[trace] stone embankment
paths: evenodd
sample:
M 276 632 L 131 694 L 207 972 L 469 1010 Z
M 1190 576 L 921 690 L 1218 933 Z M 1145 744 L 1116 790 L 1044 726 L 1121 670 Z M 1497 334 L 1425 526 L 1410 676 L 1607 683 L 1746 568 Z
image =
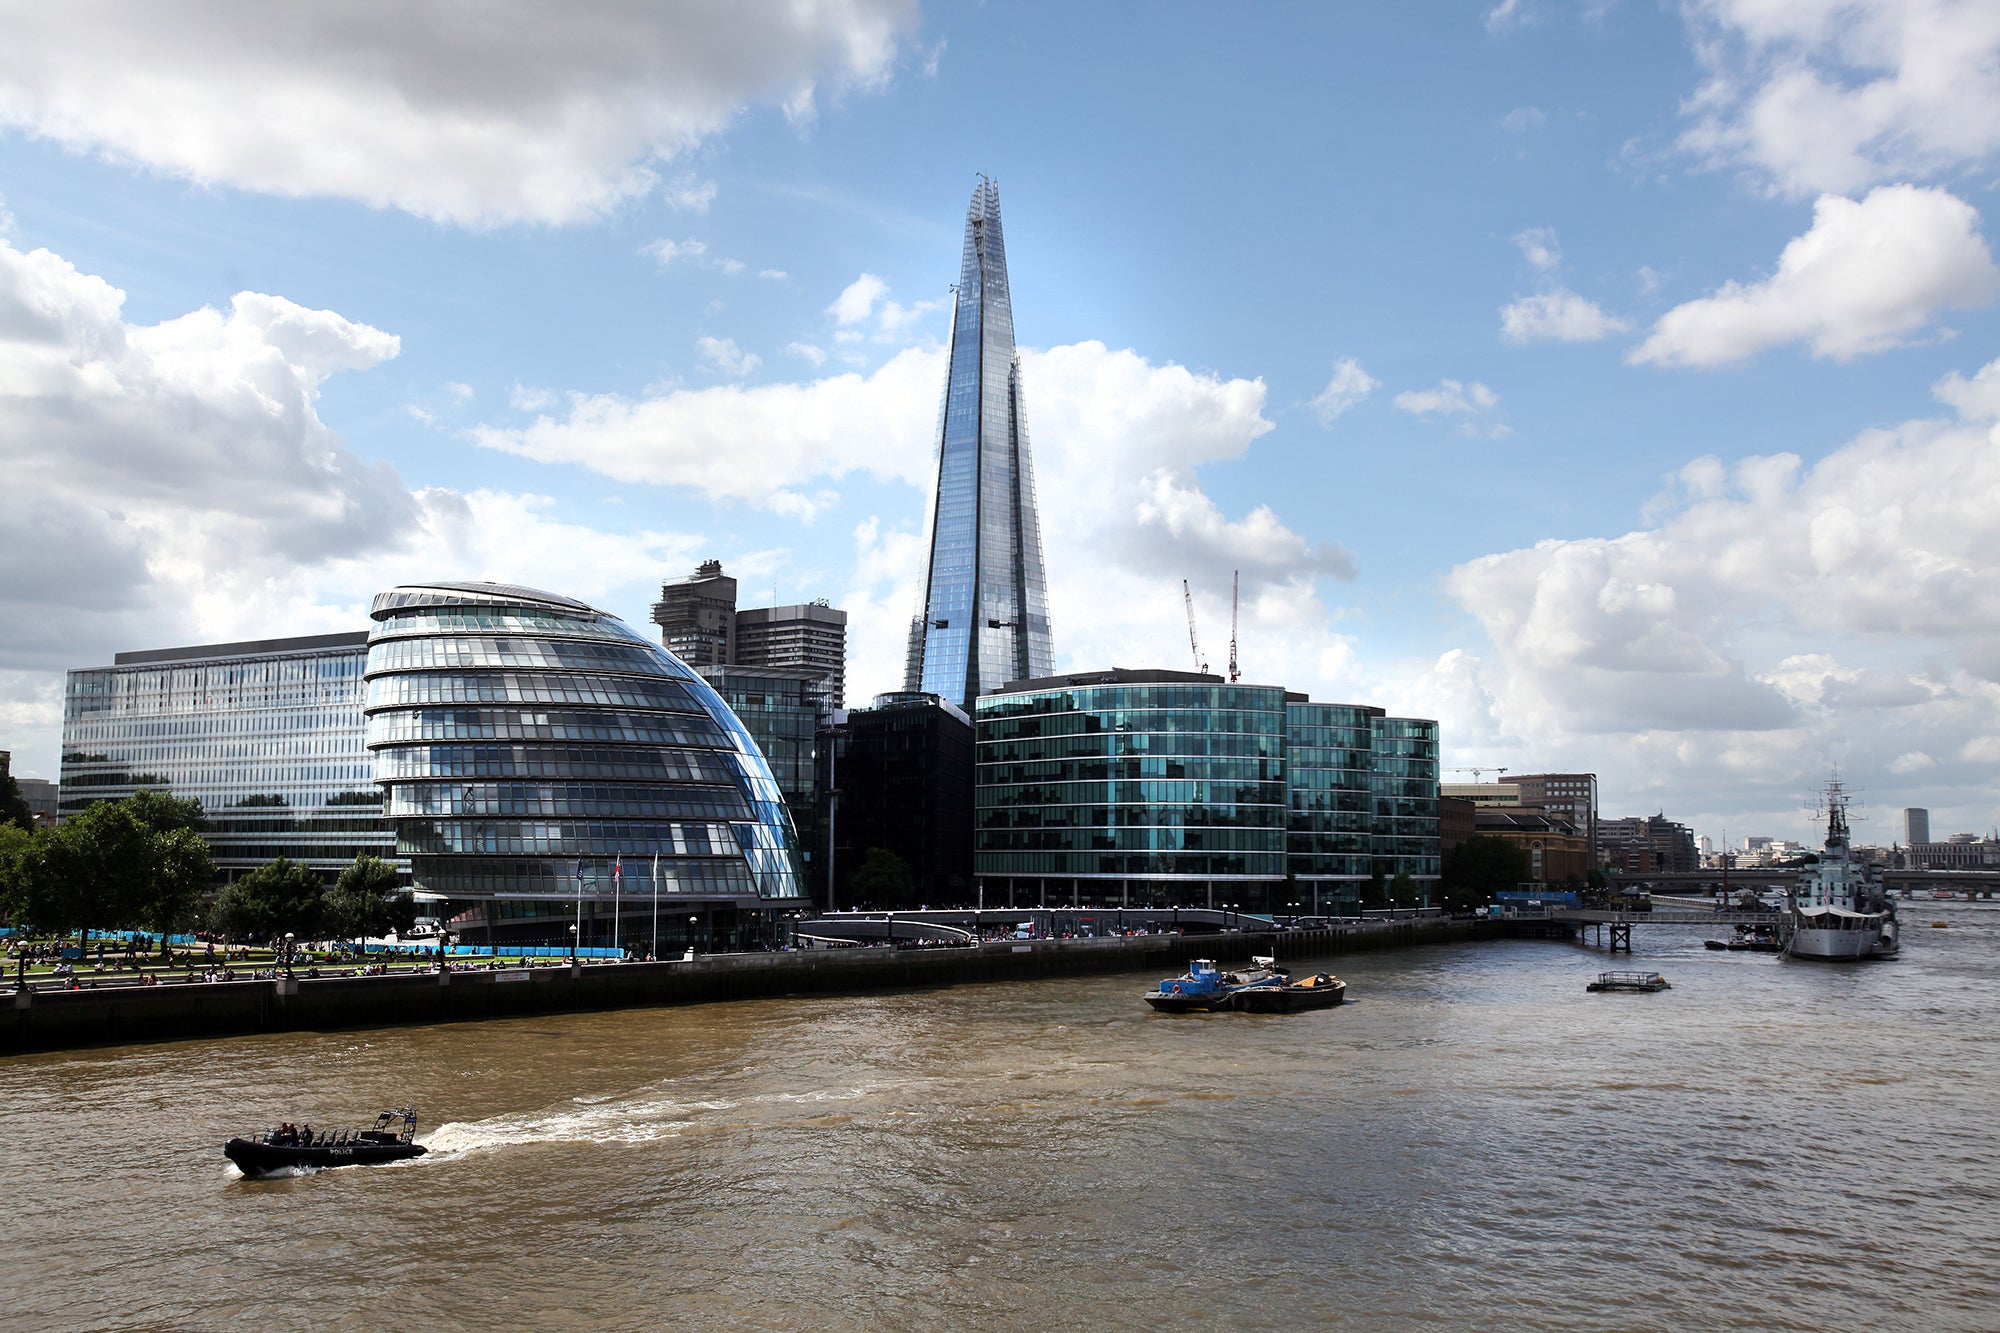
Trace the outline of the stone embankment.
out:
M 838 995 L 1129 971 L 1169 975 L 1197 956 L 1233 962 L 1264 953 L 1291 958 L 1495 937 L 1486 923 L 1431 919 L 1358 923 L 1323 930 L 992 942 L 957 948 L 860 947 L 701 956 L 690 960 L 488 970 L 464 968 L 438 973 L 170 984 L 161 986 L 15 992 L 0 1041 L 0 1054 L 293 1030 L 329 1030 L 803 995 Z

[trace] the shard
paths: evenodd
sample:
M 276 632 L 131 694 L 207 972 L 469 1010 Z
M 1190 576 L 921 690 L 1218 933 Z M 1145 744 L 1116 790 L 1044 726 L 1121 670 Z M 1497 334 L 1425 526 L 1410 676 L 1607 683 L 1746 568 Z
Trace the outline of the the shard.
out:
M 1025 423 L 997 186 L 982 176 L 972 195 L 966 227 L 961 276 L 956 293 L 947 383 L 939 430 L 937 487 L 930 520 L 930 558 L 922 612 L 911 625 L 905 688 L 940 695 L 970 713 L 975 697 L 1011 681 L 1052 675 L 1053 659 L 1029 442 Z

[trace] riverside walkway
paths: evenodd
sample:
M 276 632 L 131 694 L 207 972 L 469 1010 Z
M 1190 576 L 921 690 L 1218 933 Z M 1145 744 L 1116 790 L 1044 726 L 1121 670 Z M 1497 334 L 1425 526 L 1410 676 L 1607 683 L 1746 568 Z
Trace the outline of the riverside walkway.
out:
M 1010 939 L 927 948 L 876 945 L 708 955 L 650 963 L 608 961 L 529 967 L 452 964 L 450 968 L 369 976 L 305 976 L 11 993 L 11 1022 L 0 1022 L 0 1055 L 86 1046 L 267 1032 L 337 1030 L 692 1003 L 940 988 L 962 984 L 1136 971 L 1171 974 L 1196 956 L 1230 962 L 1264 954 L 1299 957 L 1501 937 L 1490 923 L 1432 917 L 1345 922 L 1322 930 L 1161 933 L 1104 938 Z

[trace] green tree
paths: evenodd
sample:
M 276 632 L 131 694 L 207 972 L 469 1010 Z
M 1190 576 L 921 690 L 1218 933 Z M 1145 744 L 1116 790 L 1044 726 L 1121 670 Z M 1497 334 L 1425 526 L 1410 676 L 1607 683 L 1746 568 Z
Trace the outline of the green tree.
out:
M 1399 871 L 1389 885 L 1389 897 L 1392 904 L 1399 907 L 1421 906 L 1423 902 L 1423 891 L 1407 871 Z
M 24 859 L 33 841 L 33 835 L 11 822 L 0 822 L 0 918 L 8 924 L 18 924 L 23 918 L 22 896 L 23 892 Z
M 859 867 L 846 880 L 845 897 L 849 905 L 864 902 L 886 909 L 914 907 L 917 889 L 914 875 L 908 862 L 894 851 L 878 847 L 869 849 Z
M 207 830 L 208 821 L 200 801 L 195 798 L 178 798 L 168 794 L 141 789 L 122 803 L 138 819 L 154 831 L 162 834 L 180 830 L 187 830 L 198 834 Z
M 4 759 L 0 759 L 0 827 L 17 827 L 30 832 L 34 829 L 33 813 Z
M 1514 889 L 1531 878 L 1531 862 L 1526 850 L 1506 839 L 1485 835 L 1476 835 L 1455 846 L 1443 860 L 1442 885 L 1447 907 L 1462 910 L 1490 902 L 1499 891 Z
M 288 933 L 307 939 L 320 937 L 326 925 L 325 889 L 317 875 L 306 865 L 279 858 L 235 880 L 220 892 L 210 913 L 212 927 L 233 936 L 263 935 L 273 939 Z
M 187 930 L 198 919 L 203 898 L 213 886 L 217 871 L 207 842 L 190 828 L 177 828 L 154 834 L 157 861 L 152 889 L 138 909 L 135 920 L 141 927 L 164 935 Z
M 356 938 L 409 930 L 416 922 L 417 910 L 413 894 L 401 886 L 395 866 L 377 857 L 363 853 L 342 871 L 335 884 L 325 892 L 326 930 L 337 938 Z

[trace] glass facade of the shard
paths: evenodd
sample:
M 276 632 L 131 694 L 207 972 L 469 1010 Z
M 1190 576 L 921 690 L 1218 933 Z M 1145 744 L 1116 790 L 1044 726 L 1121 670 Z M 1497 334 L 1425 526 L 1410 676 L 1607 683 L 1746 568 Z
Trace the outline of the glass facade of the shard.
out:
M 997 188 L 983 177 L 972 195 L 955 307 L 947 384 L 940 428 L 938 481 L 930 525 L 930 560 L 923 612 L 911 627 L 906 689 L 940 695 L 970 712 L 973 699 L 1010 681 L 1048 676 L 1053 670 L 1046 590 Z

